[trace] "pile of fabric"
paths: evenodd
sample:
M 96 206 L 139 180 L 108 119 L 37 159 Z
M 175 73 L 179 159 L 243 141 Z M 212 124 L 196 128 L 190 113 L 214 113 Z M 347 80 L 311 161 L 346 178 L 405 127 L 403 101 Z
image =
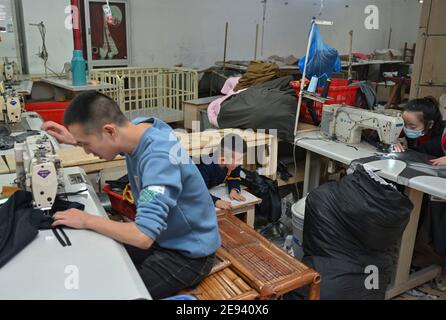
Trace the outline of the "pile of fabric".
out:
M 306 200 L 304 234 L 303 232 L 304 254 L 303 263 L 315 269 L 321 276 L 321 299 L 345 299 L 349 300 L 372 299 L 384 299 L 386 289 L 390 281 L 394 268 L 395 249 L 409 220 L 413 205 L 406 195 L 402 194 L 393 186 L 362 165 L 358 165 L 353 173 L 346 176 L 340 181 L 327 183 L 310 193 Z M 367 278 L 374 272 L 375 277 Z
M 32 194 L 24 191 L 17 191 L 9 198 L 7 202 L 0 206 L 0 269 L 10 260 L 36 238 L 39 230 L 48 229 L 52 229 L 55 236 L 63 246 L 71 246 L 71 242 L 61 227 L 52 228 L 53 219 L 51 215 L 56 212 L 74 208 L 84 210 L 84 205 L 74 202 L 69 202 L 59 198 L 56 201 L 49 215 L 45 215 L 44 211 L 32 208 Z

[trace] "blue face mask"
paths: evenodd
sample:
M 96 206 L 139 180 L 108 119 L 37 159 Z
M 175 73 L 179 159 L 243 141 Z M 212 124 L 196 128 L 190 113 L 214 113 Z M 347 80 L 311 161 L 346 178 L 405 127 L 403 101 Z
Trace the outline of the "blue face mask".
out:
M 414 139 L 420 138 L 420 137 L 424 136 L 424 134 L 423 130 L 415 130 L 409 129 L 405 127 L 403 129 L 405 134 L 407 138 Z

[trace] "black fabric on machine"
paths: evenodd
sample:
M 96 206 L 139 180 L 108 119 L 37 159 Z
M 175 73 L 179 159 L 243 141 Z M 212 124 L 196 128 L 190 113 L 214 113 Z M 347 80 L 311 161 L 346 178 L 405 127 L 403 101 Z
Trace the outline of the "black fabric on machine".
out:
M 4 125 L 5 124 L 0 124 L 0 137 L 8 136 L 12 133 L 11 132 L 8 126 Z
M 110 187 L 113 192 L 122 193 L 125 188 L 128 183 L 129 185 L 129 180 L 128 175 L 125 175 L 120 178 L 116 180 L 108 180 L 104 182 L 109 185 L 110 185 Z
M 256 205 L 256 218 L 260 218 L 260 219 L 270 223 L 275 222 L 280 218 L 281 214 L 281 200 L 278 187 L 277 182 L 270 179 L 266 177 L 260 175 L 256 172 L 244 171 L 246 176 L 241 183 L 248 187 L 249 191 L 254 195 L 262 199 L 261 203 Z
M 278 137 L 290 141 L 294 141 L 294 128 L 297 106 L 297 102 L 294 91 L 289 84 L 294 78 L 291 76 L 286 76 L 251 87 L 235 95 L 223 102 L 217 120 L 220 128 L 232 128 L 251 129 L 256 130 L 261 129 L 270 130 L 274 129 L 277 130 Z
M 31 130 L 28 131 L 19 135 L 13 136 L 9 135 L 11 134 L 8 128 L 9 133 L 8 133 L 2 129 L 2 133 L 0 133 L 0 150 L 8 150 L 14 148 L 14 144 L 15 142 L 19 143 L 23 143 L 26 139 L 27 137 L 40 134 L 39 131 Z
M 11 196 L 6 203 L 0 206 L 0 268 L 30 243 L 38 235 L 38 230 L 45 229 L 52 229 L 53 218 L 47 215 L 42 211 L 38 209 L 34 209 L 31 204 L 32 200 L 32 194 L 24 191 L 18 191 Z M 71 208 L 84 209 L 84 205 L 74 202 L 70 202 L 59 199 L 56 199 L 55 204 L 51 211 L 51 214 L 57 211 L 62 211 Z M 65 239 L 65 244 L 72 245 L 62 228 L 57 227 L 58 231 L 64 235 Z
M 364 102 L 366 108 L 372 110 L 377 104 L 377 97 L 376 92 L 370 85 L 370 84 L 364 81 L 360 81 L 362 82 L 354 83 L 358 85 L 359 85 L 359 93 L 358 97 L 357 97 L 359 101 L 357 101 L 356 106 L 360 106 L 362 101 Z
M 391 277 L 394 265 L 394 251 L 408 222 L 413 205 L 407 197 L 392 186 L 382 184 L 374 179 L 362 166 L 358 165 L 354 173 L 346 176 L 340 182 L 330 182 L 323 185 L 309 194 L 306 200 L 305 217 L 303 239 L 305 256 L 303 262 L 319 272 L 323 280 L 321 284 L 321 299 L 384 299 L 386 289 Z M 370 275 L 364 272 L 367 266 L 376 266 L 379 271 L 379 290 L 367 290 L 365 286 L 365 279 Z

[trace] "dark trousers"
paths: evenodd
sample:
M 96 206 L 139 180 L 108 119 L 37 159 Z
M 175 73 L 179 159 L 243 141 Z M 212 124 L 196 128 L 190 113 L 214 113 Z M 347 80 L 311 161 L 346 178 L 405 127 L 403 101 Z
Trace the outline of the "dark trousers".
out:
M 206 257 L 193 259 L 189 258 L 174 250 L 170 250 L 162 248 L 155 243 L 149 250 L 143 250 L 127 245 L 125 246 L 142 279 L 153 299 L 161 299 L 175 295 L 180 291 L 198 285 L 210 272 L 214 264 L 215 254 Z

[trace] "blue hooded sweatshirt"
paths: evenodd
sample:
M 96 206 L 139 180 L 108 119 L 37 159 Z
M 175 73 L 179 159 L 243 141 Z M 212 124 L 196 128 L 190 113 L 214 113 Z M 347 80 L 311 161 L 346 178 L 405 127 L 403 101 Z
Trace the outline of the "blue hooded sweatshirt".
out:
M 140 231 L 152 239 L 163 248 L 180 251 L 184 255 L 191 258 L 199 258 L 213 254 L 220 246 L 220 235 L 218 229 L 215 207 L 200 173 L 185 150 L 181 146 L 171 127 L 159 119 L 153 118 L 138 118 L 132 121 L 135 125 L 148 121 L 153 125 L 147 129 L 142 136 L 136 149 L 130 154 L 126 155 L 126 160 L 130 184 L 137 206 L 135 222 Z

